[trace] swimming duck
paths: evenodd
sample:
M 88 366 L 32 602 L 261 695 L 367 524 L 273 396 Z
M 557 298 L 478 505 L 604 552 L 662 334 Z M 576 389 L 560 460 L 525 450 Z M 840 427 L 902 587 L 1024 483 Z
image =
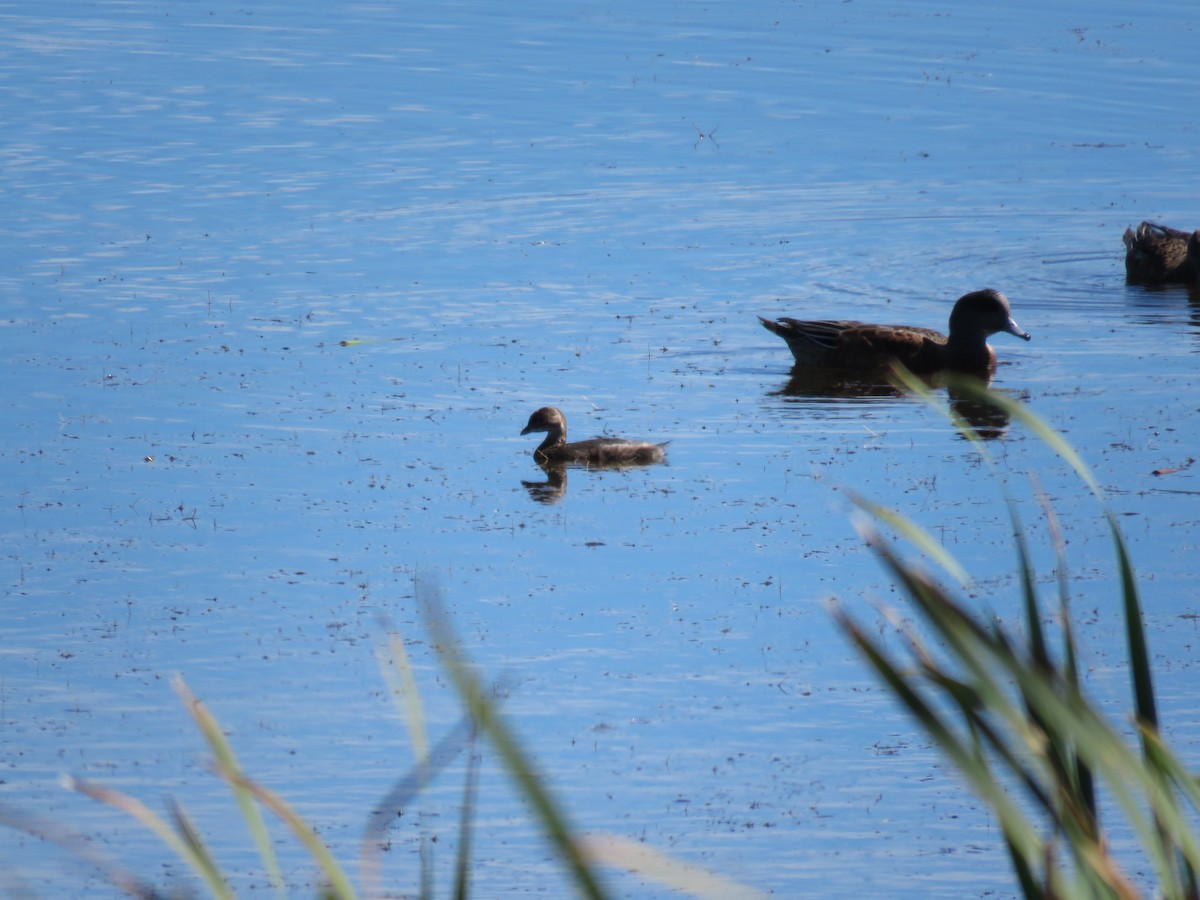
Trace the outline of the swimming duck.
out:
M 1180 230 L 1144 221 L 1135 230 L 1127 228 L 1123 236 L 1126 252 L 1125 263 L 1128 283 L 1149 285 L 1193 283 L 1200 279 L 1200 229 L 1190 234 Z
M 547 436 L 534 452 L 535 460 L 541 465 L 559 465 L 574 463 L 597 466 L 642 465 L 663 462 L 665 455 L 664 450 L 666 443 L 653 443 L 606 437 L 599 437 L 571 443 L 566 442 L 567 426 L 565 415 L 555 407 L 543 407 L 533 412 L 520 434 L 524 435 L 534 432 L 546 432 Z
M 947 369 L 976 372 L 991 371 L 997 358 L 986 340 L 991 334 L 1004 331 L 1028 341 L 1032 338 L 1012 320 L 1008 299 L 998 291 L 987 289 L 967 293 L 956 302 L 949 319 L 949 337 L 931 329 L 913 326 L 872 324 L 843 320 L 802 321 L 790 318 L 772 320 L 759 317 L 763 326 L 784 339 L 795 357 L 796 365 L 877 371 L 895 360 L 914 373 L 925 374 Z

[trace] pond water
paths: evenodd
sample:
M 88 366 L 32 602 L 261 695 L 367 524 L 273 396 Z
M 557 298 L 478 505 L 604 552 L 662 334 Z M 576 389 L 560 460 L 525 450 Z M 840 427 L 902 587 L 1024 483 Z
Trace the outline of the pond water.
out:
M 415 584 L 434 585 L 469 658 L 504 685 L 504 712 L 578 829 L 627 836 L 778 896 L 1007 897 L 1015 892 L 997 828 L 837 634 L 826 608 L 831 597 L 873 623 L 878 603 L 902 603 L 853 530 L 845 487 L 903 511 L 942 540 L 973 575 L 979 610 L 1020 628 L 1014 557 L 1003 499 L 1006 484 L 1029 528 L 1047 599 L 1054 597 L 1053 554 L 1029 472 L 1063 518 L 1089 683 L 1119 720 L 1129 705 L 1112 551 L 1096 502 L 1040 442 L 1009 422 L 990 423 L 999 482 L 939 413 L 891 392 L 816 391 L 789 383 L 790 354 L 755 314 L 904 322 L 942 328 L 954 298 L 979 286 L 1003 289 L 1032 343 L 998 335 L 996 387 L 1025 401 L 1077 446 L 1112 499 L 1139 569 L 1168 735 L 1191 764 L 1200 758 L 1197 592 L 1200 295 L 1124 285 L 1121 232 L 1142 219 L 1195 228 L 1200 122 L 1194 111 L 1199 17 L 1163 3 L 1009 4 L 982 11 L 942 2 L 534 4 L 216 4 L 164 6 L 133 2 L 0 4 L 2 347 L 7 376 L 1 512 L 5 638 L 0 654 L 0 802 L 86 836 L 88 845 L 169 891 L 197 885 L 140 825 L 59 785 L 64 772 L 132 794 L 160 811 L 167 796 L 181 801 L 243 892 L 265 884 L 239 819 L 170 683 L 178 673 L 222 721 L 247 771 L 295 805 L 351 870 L 368 811 L 412 765 L 412 747 L 375 653 L 390 628 L 406 639 L 436 740 L 461 718 L 422 621 Z M 485 745 L 474 857 L 479 894 L 563 894 L 568 882 Z M 606 432 L 669 442 L 667 465 L 625 471 L 573 471 L 549 493 L 521 429 L 534 408 L 562 407 L 577 438 Z M 464 767 L 461 757 L 393 827 L 383 873 L 394 894 L 418 889 L 420 835 L 432 835 L 438 887 L 449 885 Z M 116 895 L 95 870 L 43 840 L 0 830 L 5 890 L 45 896 Z M 311 896 L 318 874 L 282 839 L 291 890 Z M 612 872 L 614 896 L 658 896 L 655 886 Z M 1115 838 L 1139 884 L 1152 884 L 1120 831 Z

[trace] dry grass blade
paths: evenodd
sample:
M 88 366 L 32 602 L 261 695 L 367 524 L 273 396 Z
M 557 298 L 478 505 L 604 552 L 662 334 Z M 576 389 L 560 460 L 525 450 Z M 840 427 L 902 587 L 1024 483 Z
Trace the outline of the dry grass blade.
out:
M 671 858 L 638 841 L 610 835 L 596 835 L 583 838 L 580 842 L 581 851 L 592 864 L 612 867 L 635 873 L 674 890 L 687 893 L 703 900 L 764 900 L 768 895 L 756 889 L 731 880 L 703 868 Z
M 0 804 L 0 824 L 23 832 L 44 841 L 55 844 L 74 856 L 89 863 L 102 873 L 105 879 L 120 891 L 140 900 L 158 900 L 162 895 L 153 887 L 113 862 L 93 847 L 87 837 L 67 830 L 40 817 Z M 10 896 L 20 896 L 19 892 L 10 888 Z M 38 896 L 30 891 L 29 896 Z
M 65 781 L 67 786 L 96 800 L 124 812 L 137 820 L 154 833 L 174 852 L 189 865 L 204 882 L 215 898 L 232 898 L 232 893 L 210 857 L 198 854 L 190 843 L 176 834 L 166 822 L 138 800 L 102 786 L 68 777 Z
M 409 730 L 414 755 L 419 766 L 426 765 L 429 754 L 429 743 L 424 710 L 414 671 L 402 638 L 393 628 L 389 627 L 388 648 L 390 659 L 385 659 L 381 648 L 377 646 L 377 656 L 381 670 L 389 683 L 392 695 Z

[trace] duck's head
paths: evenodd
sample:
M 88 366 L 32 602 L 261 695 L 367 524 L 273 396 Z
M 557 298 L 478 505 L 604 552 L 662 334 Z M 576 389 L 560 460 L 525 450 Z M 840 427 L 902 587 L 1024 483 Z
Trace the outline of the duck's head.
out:
M 1188 256 L 1194 266 L 1200 269 L 1200 229 L 1198 229 L 1191 234 L 1188 240 L 1187 247 Z
M 985 289 L 971 292 L 961 297 L 956 303 L 951 314 L 949 324 L 951 334 L 963 334 L 982 333 L 984 337 L 1000 332 L 1006 332 L 1027 341 L 1031 340 L 1031 336 L 1020 328 L 1012 318 L 1009 302 L 1003 294 L 993 289 Z
M 544 432 L 565 434 L 566 428 L 566 419 L 561 411 L 553 407 L 544 407 L 535 411 L 530 417 L 521 434 L 524 435 L 535 432 Z

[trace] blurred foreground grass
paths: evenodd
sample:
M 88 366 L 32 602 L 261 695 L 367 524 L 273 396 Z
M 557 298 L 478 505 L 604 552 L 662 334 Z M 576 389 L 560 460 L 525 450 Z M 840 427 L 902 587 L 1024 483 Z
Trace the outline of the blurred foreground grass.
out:
M 994 622 L 986 624 L 920 565 L 902 558 L 876 526 L 884 523 L 960 580 L 962 571 L 930 536 L 900 514 L 854 497 L 864 515 L 859 530 L 903 591 L 924 628 L 914 628 L 895 610 L 884 611 L 902 637 L 907 652 L 897 653 L 842 610 L 833 611 L 839 625 L 895 698 L 907 709 L 998 819 L 1015 876 L 1025 897 L 1140 897 L 1140 892 L 1111 852 L 1097 802 L 1098 787 L 1110 796 L 1153 867 L 1156 897 L 1196 899 L 1200 858 L 1195 826 L 1200 797 L 1197 780 L 1162 740 L 1136 578 L 1124 538 L 1104 494 L 1079 456 L 1056 432 L 1019 403 L 969 380 L 954 380 L 953 390 L 1011 416 L 1053 449 L 1094 495 L 1108 524 L 1120 586 L 1133 706 L 1127 737 L 1104 718 L 1079 685 L 1065 554 L 1052 509 L 1042 500 L 1057 547 L 1059 651 L 1050 650 L 1026 538 L 1013 501 L 1008 499 L 1023 601 L 1025 634 L 1010 633 Z M 984 441 L 950 411 L 951 418 L 991 465 Z M 899 372 L 905 386 L 934 403 L 926 386 Z
M 408 728 L 416 762 L 366 814 L 358 861 L 358 887 L 309 824 L 281 797 L 251 778 L 242 768 L 217 719 L 178 677 L 173 685 L 211 752 L 213 773 L 231 790 L 239 812 L 230 820 L 242 819 L 276 896 L 288 896 L 288 881 L 278 861 L 267 817 L 279 819 L 320 871 L 321 897 L 349 900 L 360 896 L 398 896 L 383 883 L 380 857 L 398 813 L 415 801 L 427 785 L 465 751 L 467 759 L 458 826 L 454 881 L 448 895 L 460 899 L 471 895 L 472 818 L 475 807 L 477 742 L 486 740 L 527 805 L 578 895 L 594 899 L 608 896 L 600 873 L 616 870 L 697 898 L 763 898 L 762 892 L 660 852 L 639 841 L 615 835 L 581 833 L 571 827 L 564 810 L 503 717 L 495 697 L 505 693 L 485 684 L 463 653 L 446 618 L 437 588 L 428 580 L 417 579 L 417 599 L 444 672 L 455 687 L 463 712 L 460 722 L 434 745 L 430 746 L 421 695 L 401 637 L 393 632 L 379 653 L 381 668 Z M 168 800 L 165 819 L 135 798 L 96 783 L 66 778 L 67 786 L 127 814 L 158 836 L 172 853 L 187 864 L 211 898 L 233 897 L 228 876 L 181 804 Z M 0 807 L 0 822 L 60 845 L 79 858 L 95 866 L 113 886 L 135 898 L 157 898 L 167 895 L 92 848 L 87 838 L 28 813 Z M 415 857 L 422 899 L 434 897 L 431 846 L 438 838 L 422 832 L 421 851 Z

